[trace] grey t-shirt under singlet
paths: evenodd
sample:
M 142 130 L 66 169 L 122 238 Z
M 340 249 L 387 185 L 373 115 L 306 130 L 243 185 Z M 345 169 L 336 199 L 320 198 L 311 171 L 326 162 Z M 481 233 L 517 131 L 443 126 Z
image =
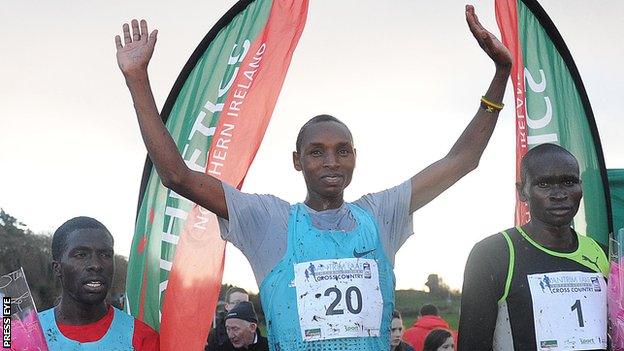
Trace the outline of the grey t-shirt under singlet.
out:
M 229 220 L 219 218 L 222 238 L 230 242 L 240 249 L 250 262 L 256 280 L 259 286 L 269 272 L 284 256 L 287 246 L 287 228 L 291 204 L 275 196 L 244 193 L 224 183 L 223 187 L 227 204 Z M 364 195 L 353 203 L 372 215 L 379 227 L 381 241 L 387 256 L 393 264 L 396 252 L 413 232 L 412 216 L 409 212 L 411 196 L 411 181 L 407 180 L 398 186 L 376 193 Z M 348 207 L 344 203 L 340 208 L 318 212 L 306 206 L 314 226 L 322 230 L 350 231 L 354 229 L 356 223 Z

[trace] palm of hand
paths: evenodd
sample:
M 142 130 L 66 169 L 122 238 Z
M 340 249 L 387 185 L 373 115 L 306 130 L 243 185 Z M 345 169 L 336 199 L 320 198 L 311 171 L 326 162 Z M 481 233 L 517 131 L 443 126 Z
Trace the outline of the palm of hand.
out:
M 145 39 L 128 44 L 122 48 L 117 50 L 117 58 L 118 64 L 121 70 L 126 73 L 146 68 L 149 61 L 153 53 L 154 47 L 149 45 Z

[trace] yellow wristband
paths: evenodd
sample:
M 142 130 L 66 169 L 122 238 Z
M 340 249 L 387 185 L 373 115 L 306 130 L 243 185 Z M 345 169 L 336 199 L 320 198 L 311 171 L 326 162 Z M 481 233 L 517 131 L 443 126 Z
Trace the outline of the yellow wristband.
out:
M 484 96 L 482 96 L 481 101 L 482 105 L 487 112 L 491 113 L 499 111 L 503 109 L 504 105 L 503 103 L 496 103 L 491 101 Z

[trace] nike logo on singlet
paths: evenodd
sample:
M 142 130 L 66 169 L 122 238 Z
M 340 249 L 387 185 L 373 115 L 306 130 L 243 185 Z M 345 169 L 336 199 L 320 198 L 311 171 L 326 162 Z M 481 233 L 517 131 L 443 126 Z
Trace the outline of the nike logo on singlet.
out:
M 361 252 L 357 252 L 355 248 L 353 251 L 353 256 L 356 258 L 360 258 L 366 255 L 376 250 L 374 249 L 372 249 L 367 251 Z
M 598 257 L 593 261 L 588 257 L 586 255 L 582 255 L 582 259 L 591 263 L 597 267 L 598 271 L 601 271 L 600 268 L 597 263 L 598 259 Z

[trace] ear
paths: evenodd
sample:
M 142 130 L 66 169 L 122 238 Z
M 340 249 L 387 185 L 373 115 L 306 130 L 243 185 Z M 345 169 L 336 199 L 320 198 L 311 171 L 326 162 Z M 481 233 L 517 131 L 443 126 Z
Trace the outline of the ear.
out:
M 528 201 L 528 197 L 524 189 L 524 185 L 520 182 L 516 182 L 515 186 L 520 200 L 523 202 L 527 202 Z
M 59 262 L 55 260 L 53 260 L 52 263 L 53 272 L 56 277 L 60 278 L 61 276 L 61 266 Z
M 302 171 L 301 161 L 300 160 L 300 156 L 298 152 L 297 151 L 293 151 L 292 158 L 293 156 L 293 162 L 294 168 L 298 171 Z

